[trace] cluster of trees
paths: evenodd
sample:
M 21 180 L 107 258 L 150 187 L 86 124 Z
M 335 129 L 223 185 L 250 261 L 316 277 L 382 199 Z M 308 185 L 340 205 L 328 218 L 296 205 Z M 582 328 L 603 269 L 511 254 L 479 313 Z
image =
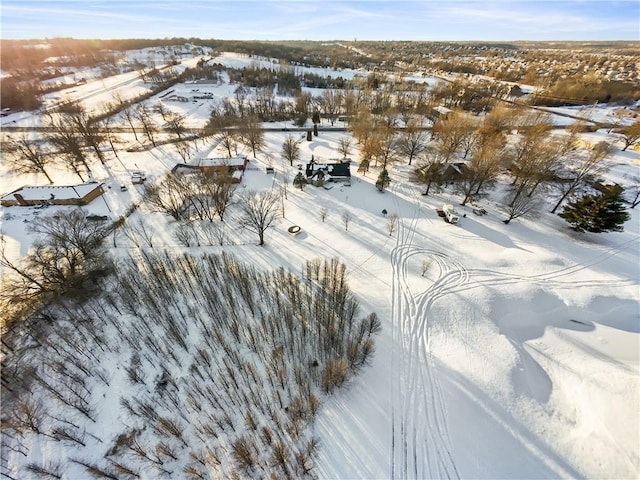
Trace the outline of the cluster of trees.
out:
M 233 97 L 225 99 L 213 107 L 208 127 L 214 129 L 218 126 L 240 125 L 240 120 L 254 116 L 262 121 L 279 120 L 293 120 L 297 125 L 301 126 L 316 113 L 334 124 L 339 115 L 354 112 L 356 95 L 355 91 L 326 90 L 320 95 L 315 97 L 306 92 L 298 92 L 290 99 L 278 99 L 272 87 L 259 88 L 253 91 L 241 84 L 235 89 Z M 277 91 L 280 93 L 280 84 Z
M 424 126 L 420 117 L 409 117 L 403 129 L 399 131 L 395 128 L 395 117 L 386 117 L 372 114 L 369 109 L 362 107 L 349 124 L 349 129 L 360 146 L 360 161 L 358 171 L 364 175 L 368 173 L 371 167 L 379 168 L 383 171 L 387 171 L 389 166 L 405 157 L 410 164 L 424 152 L 429 142 L 430 134 Z M 388 184 L 384 181 L 381 185 Z
M 111 225 L 87 219 L 84 211 L 79 208 L 51 216 L 36 217 L 29 225 L 28 230 L 37 236 L 32 249 L 20 262 L 11 261 L 6 254 L 4 238 L 0 238 L 0 264 L 6 271 L 0 297 L 0 305 L 2 324 L 12 323 L 42 305 L 68 295 L 72 295 L 85 291 L 89 291 L 98 279 L 106 274 L 112 267 L 103 247 L 103 241 L 113 228 Z
M 237 205 L 235 220 L 238 226 L 256 234 L 260 245 L 265 245 L 265 234 L 283 213 L 280 208 L 284 192 L 265 192 L 247 191 L 234 202 L 236 186 L 231 180 L 231 172 L 222 168 L 214 172 L 200 172 L 188 174 L 170 173 L 160 181 L 146 187 L 144 198 L 146 207 L 152 211 L 166 214 L 179 223 L 175 234 L 177 241 L 186 246 L 199 245 L 203 242 L 212 245 L 225 243 L 224 224 L 229 207 Z M 127 237 L 139 246 L 142 242 L 152 248 L 152 233 L 146 230 L 143 224 L 130 224 L 125 230 Z M 213 222 L 219 219 L 218 226 Z
M 433 140 L 418 161 L 412 179 L 425 185 L 427 195 L 432 187 L 438 189 L 451 182 L 462 198 L 462 206 L 486 195 L 494 186 L 499 176 L 508 174 L 511 180 L 503 202 L 503 210 L 506 215 L 504 223 L 536 211 L 540 205 L 540 196 L 543 192 L 549 196 L 556 194 L 557 200 L 550 212 L 555 213 L 567 200 L 582 196 L 590 190 L 607 168 L 606 159 L 614 152 L 610 143 L 602 142 L 585 149 L 578 149 L 577 138 L 578 126 L 563 134 L 553 134 L 553 126 L 548 117 L 540 113 L 516 111 L 498 106 L 481 121 L 456 112 L 444 119 L 437 121 L 433 129 Z M 515 127 L 519 132 L 511 142 L 507 142 L 508 132 Z M 621 202 L 622 191 L 602 196 L 604 200 L 616 197 Z M 453 162 L 460 154 L 465 163 Z M 618 219 L 627 218 L 621 214 Z
M 267 68 L 254 65 L 240 69 L 226 68 L 231 83 L 239 83 L 247 87 L 254 88 L 268 88 L 272 90 L 277 86 L 278 94 L 281 95 L 292 96 L 301 91 L 300 79 L 293 67 L 281 61 L 276 68 Z
M 374 313 L 360 318 L 359 305 L 349 289 L 345 267 L 336 260 L 309 261 L 299 275 L 282 269 L 270 272 L 257 271 L 226 255 L 210 255 L 202 257 L 145 254 L 122 261 L 117 274 L 104 280 L 101 292 L 76 302 L 66 301 L 43 309 L 3 333 L 2 381 L 3 475 L 13 479 L 28 473 L 52 477 L 91 475 L 112 478 L 167 475 L 199 480 L 215 476 L 312 478 L 318 441 L 310 428 L 325 396 L 340 388 L 370 360 L 380 322 Z M 45 463 L 31 446 L 44 444 L 51 455 Z M 105 409 L 105 402 L 118 402 Z
M 118 159 L 118 143 L 120 143 L 113 117 L 114 111 L 128 125 L 137 141 L 145 141 L 154 147 L 162 143 L 171 143 L 182 159 L 186 160 L 196 146 L 197 138 L 188 132 L 182 116 L 169 112 L 161 106 L 154 111 L 145 104 L 130 100 L 125 100 L 116 94 L 112 104 L 106 105 L 104 111 L 94 116 L 90 115 L 80 103 L 75 101 L 61 105 L 55 112 L 47 112 L 44 116 L 45 131 L 36 137 L 25 132 L 7 135 L 5 146 L 5 153 L 10 167 L 15 174 L 42 174 L 51 184 L 50 168 L 55 164 L 63 167 L 78 176 L 81 181 L 86 181 L 91 175 L 91 165 L 95 158 L 105 165 L 108 150 Z M 160 114 L 164 123 L 160 123 L 154 119 L 156 113 Z M 165 133 L 165 140 L 159 141 L 159 133 Z M 190 145 L 188 140 L 193 140 L 194 144 Z
M 350 82 L 341 76 L 334 77 L 330 75 L 321 76 L 312 72 L 303 72 L 301 81 L 305 86 L 310 88 L 333 89 L 347 89 L 351 86 Z
M 144 197 L 146 205 L 153 210 L 168 214 L 176 221 L 204 220 L 212 222 L 217 218 L 222 221 L 235 192 L 236 184 L 232 183 L 231 172 L 224 168 L 214 172 L 199 171 L 195 173 L 183 175 L 170 173 L 161 181 L 146 187 Z
M 541 92 L 532 97 L 531 102 L 535 105 L 555 106 L 570 105 L 580 105 L 598 103 L 631 104 L 640 98 L 640 87 L 636 84 L 630 82 L 606 80 L 592 74 L 578 75 L 574 74 L 566 78 L 560 78 Z

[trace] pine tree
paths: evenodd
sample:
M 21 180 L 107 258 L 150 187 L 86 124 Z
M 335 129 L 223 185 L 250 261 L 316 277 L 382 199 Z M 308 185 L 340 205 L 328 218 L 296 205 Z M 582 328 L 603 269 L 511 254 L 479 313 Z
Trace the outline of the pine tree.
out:
M 387 170 L 383 169 L 380 173 L 376 182 L 376 186 L 381 192 L 384 191 L 386 187 L 388 187 L 391 181 Z
M 623 204 L 622 193 L 623 189 L 619 186 L 597 195 L 586 195 L 575 201 L 568 204 L 559 215 L 563 218 L 571 225 L 573 230 L 580 232 L 586 231 L 596 233 L 600 233 L 610 231 L 623 231 L 623 225 L 630 217 Z
M 298 172 L 293 181 L 293 185 L 298 188 L 299 188 L 304 191 L 304 187 L 307 183 L 307 180 L 303 174 L 302 172 Z

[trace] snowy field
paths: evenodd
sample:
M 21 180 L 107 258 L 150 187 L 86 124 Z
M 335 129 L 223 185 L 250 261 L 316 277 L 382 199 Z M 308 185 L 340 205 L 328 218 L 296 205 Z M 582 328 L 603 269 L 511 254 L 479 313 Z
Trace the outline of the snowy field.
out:
M 434 211 L 445 203 L 457 204 L 461 199 L 451 191 L 423 196 L 421 187 L 409 181 L 410 166 L 399 164 L 390 169 L 391 187 L 382 194 L 375 187 L 376 169 L 366 176 L 356 173 L 357 162 L 352 165 L 352 186 L 336 184 L 327 189 L 308 186 L 301 192 L 290 184 L 298 169 L 279 158 L 286 132 L 268 132 L 264 151 L 253 158 L 238 190 L 280 190 L 288 183 L 283 217 L 266 234 L 266 245 L 260 248 L 250 232 L 234 231 L 227 246 L 183 247 L 170 235 L 175 226 L 168 217 L 141 207 L 127 222 L 143 221 L 156 232 L 156 250 L 229 253 L 258 268 L 300 270 L 306 260 L 339 258 L 346 265 L 351 287 L 365 312 L 376 312 L 382 323 L 372 364 L 322 406 L 314 431 L 320 439 L 316 472 L 320 478 L 637 478 L 640 467 L 640 269 L 640 217 L 634 209 L 623 233 L 574 234 L 560 217 L 547 213 L 553 203 L 534 218 L 501 223 L 505 217 L 491 197 L 479 203 L 489 214 L 477 217 L 470 206 L 457 208 L 464 216 L 456 226 L 444 222 Z M 142 199 L 142 187 L 130 184 L 129 171 L 144 170 L 153 183 L 180 161 L 175 151 L 165 145 L 143 152 L 123 152 L 93 173 L 96 179 L 105 182 L 106 194 L 86 207 L 86 212 L 116 218 Z M 27 254 L 31 239 L 26 228 L 35 215 L 52 214 L 57 208 L 10 207 L 2 209 L 2 230 L 13 258 Z M 310 142 L 301 142 L 301 161 L 338 158 L 337 142 L 349 133 L 322 132 Z M 611 160 L 610 180 L 626 179 L 639 173 L 639 153 L 617 151 Z M 111 88 L 141 88 L 131 73 L 102 84 L 102 97 L 90 82 L 76 92 L 84 102 L 98 102 Z M 193 103 L 173 106 L 197 126 L 206 119 L 206 107 Z M 9 176 L 3 169 L 2 193 L 42 179 Z M 177 87 L 186 93 L 195 88 L 220 97 L 231 94 L 229 84 Z M 123 237 L 110 252 L 120 258 L 137 249 Z M 226 156 L 214 142 L 199 145 L 198 156 Z M 77 180 L 60 171 L 54 171 L 55 184 L 73 184 Z M 236 67 L 243 60 L 239 55 L 218 58 Z M 397 213 L 398 226 L 390 232 L 388 217 Z M 298 224 L 302 231 L 293 237 L 286 229 Z M 324 222 L 319 215 L 324 207 L 330 212 Z M 123 145 L 134 140 L 122 134 Z M 266 174 L 266 166 L 274 167 L 274 174 Z M 345 226 L 345 212 L 352 218 Z

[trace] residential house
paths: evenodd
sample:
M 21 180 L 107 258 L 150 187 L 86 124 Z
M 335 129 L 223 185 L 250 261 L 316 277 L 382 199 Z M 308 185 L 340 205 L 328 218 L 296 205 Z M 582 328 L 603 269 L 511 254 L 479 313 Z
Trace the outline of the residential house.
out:
M 172 170 L 173 173 L 181 173 L 183 174 L 196 172 L 217 173 L 230 173 L 232 183 L 240 183 L 249 162 L 248 156 L 238 156 L 230 158 L 197 158 L 192 160 L 185 164 L 181 163 L 177 164 Z
M 307 163 L 305 173 L 308 181 L 315 184 L 320 184 L 330 182 L 340 182 L 349 184 L 351 180 L 350 166 L 350 162 L 317 163 L 313 160 L 308 165 Z

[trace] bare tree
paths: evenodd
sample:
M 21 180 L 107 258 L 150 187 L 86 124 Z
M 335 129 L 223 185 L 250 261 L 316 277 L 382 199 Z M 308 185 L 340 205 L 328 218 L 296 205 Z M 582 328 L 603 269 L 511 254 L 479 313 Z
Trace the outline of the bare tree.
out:
M 47 127 L 46 140 L 55 147 L 62 156 L 67 166 L 69 166 L 82 180 L 82 176 L 79 169 L 81 165 L 87 173 L 91 171 L 86 158 L 84 151 L 82 139 L 72 126 L 66 120 L 62 115 L 54 114 L 48 114 L 46 118 L 45 125 Z
M 105 270 L 107 262 L 100 244 L 109 231 L 108 227 L 86 220 L 84 213 L 80 209 L 65 213 L 60 213 L 53 217 L 41 217 L 32 223 L 32 231 L 45 235 L 34 242 L 32 251 L 18 264 L 8 259 L 6 255 L 3 240 L 0 265 L 13 274 L 6 277 L 2 296 L 10 301 L 22 301 L 28 306 L 34 302 L 67 292 L 86 290 L 87 286 L 82 284 L 89 278 L 96 277 Z
M 424 194 L 428 195 L 433 185 L 434 186 L 439 189 L 443 182 L 443 177 L 446 166 L 444 159 L 440 151 L 435 149 L 428 149 L 418 162 L 411 175 L 411 179 L 425 185 L 426 187 Z
M 102 164 L 105 164 L 104 154 L 102 152 L 102 145 L 106 139 L 103 128 L 97 120 L 90 117 L 88 113 L 79 103 L 75 103 L 75 105 L 63 116 L 66 123 L 71 126 L 76 133 L 83 139 L 84 145 L 93 149 L 94 152 Z
M 513 185 L 516 191 L 513 196 L 514 200 L 519 196 L 521 191 L 532 189 L 536 182 L 542 181 L 549 165 L 552 169 L 553 162 L 547 161 L 547 157 L 554 154 L 554 149 L 550 148 L 552 144 L 548 137 L 553 125 L 545 122 L 543 123 L 534 123 L 522 127 L 522 132 L 516 140 L 510 146 L 506 155 L 510 171 L 513 177 Z
M 42 141 L 29 138 L 25 132 L 16 137 L 12 136 L 8 137 L 5 151 L 9 158 L 9 164 L 12 171 L 17 174 L 25 174 L 40 173 L 44 175 L 51 185 L 53 182 L 46 169 L 53 159 L 50 153 L 45 150 Z
M 142 239 L 148 247 L 153 248 L 153 241 L 154 231 L 148 227 L 142 219 L 138 219 L 138 220 L 134 222 L 128 223 L 125 229 L 125 234 L 133 241 L 135 245 L 139 247 L 140 245 L 138 238 Z
M 507 218 L 502 223 L 508 224 L 514 219 L 532 214 L 538 211 L 539 207 L 539 202 L 537 197 L 527 195 L 523 190 L 513 189 L 505 198 L 503 202 L 502 209 L 507 215 Z
M 43 465 L 39 465 L 35 463 L 30 463 L 25 466 L 25 470 L 37 478 L 42 479 L 62 479 L 64 474 L 63 466 L 59 463 L 49 462 Z
M 184 115 L 173 114 L 166 122 L 165 128 L 170 134 L 175 135 L 178 142 L 182 141 L 187 131 L 185 124 Z
M 380 165 L 383 170 L 386 170 L 390 164 L 396 161 L 398 156 L 397 141 L 393 129 L 385 127 L 378 127 L 370 144 L 373 150 L 371 152 L 372 156 L 376 162 L 376 166 Z
M 550 213 L 555 213 L 565 199 L 573 194 L 583 186 L 590 180 L 606 171 L 607 167 L 604 161 L 612 152 L 612 146 L 606 142 L 601 142 L 596 145 L 584 156 L 578 158 L 574 157 L 573 161 L 565 173 L 567 176 L 559 186 L 562 195 Z
M 489 129 L 497 133 L 505 133 L 515 125 L 519 124 L 521 118 L 525 111 L 522 106 L 508 106 L 503 103 L 495 103 L 492 109 L 486 116 L 483 122 L 485 128 Z
M 216 171 L 210 172 L 200 172 L 192 177 L 189 187 L 191 192 L 189 196 L 186 200 L 190 205 L 190 209 L 195 211 L 196 216 L 201 220 L 213 221 L 215 216 L 218 216 L 221 221 L 224 221 L 224 217 L 228 207 L 232 200 L 236 190 L 236 185 L 233 180 L 231 171 L 222 167 Z
M 396 214 L 392 214 L 387 217 L 387 229 L 389 233 L 389 236 L 392 236 L 398 225 L 399 220 L 399 216 Z
M 126 120 L 130 127 L 136 141 L 139 140 L 137 135 L 136 128 L 133 122 L 137 118 L 134 110 L 128 101 L 123 99 L 119 92 L 115 91 L 112 95 L 118 107 L 121 116 Z
M 191 156 L 191 148 L 190 144 L 184 141 L 178 141 L 174 143 L 173 144 L 174 148 L 182 160 L 185 161 Z
M 191 227 L 190 222 L 179 222 L 174 231 L 173 235 L 178 242 L 186 247 L 190 247 L 194 240 L 193 235 L 193 230 Z
M 415 118 L 411 118 L 406 125 L 405 129 L 400 135 L 397 141 L 397 148 L 399 153 L 408 157 L 408 164 L 411 165 L 414 157 L 419 156 L 426 148 L 429 135 L 424 129 L 420 121 Z
M 346 137 L 342 137 L 338 142 L 338 145 L 337 150 L 339 154 L 341 154 L 343 159 L 346 159 L 350 154 L 352 150 L 352 142 L 350 138 Z
M 258 193 L 254 191 L 250 191 L 240 199 L 240 204 L 243 214 L 240 219 L 240 224 L 245 228 L 257 234 L 259 238 L 259 245 L 264 245 L 264 236 L 266 231 L 271 225 L 275 223 L 278 217 L 278 196 L 272 192 L 266 192 Z
M 54 216 L 43 216 L 35 218 L 32 222 L 28 230 L 45 235 L 47 244 L 65 245 L 76 249 L 85 257 L 89 256 L 95 249 L 99 247 L 103 240 L 109 232 L 109 227 L 103 223 L 89 220 L 86 218 L 86 214 L 82 209 L 78 208 L 67 212 L 59 212 Z
M 631 205 L 630 208 L 632 209 L 640 203 L 640 176 L 634 175 L 624 175 L 624 177 L 631 183 L 626 186 L 624 193 L 627 193 L 625 200 Z
M 375 125 L 375 121 L 369 109 L 363 106 L 357 110 L 357 112 L 354 118 L 350 122 L 348 127 L 356 140 L 360 145 L 364 145 L 371 136 L 372 136 Z
M 345 231 L 348 231 L 348 226 L 352 219 L 352 215 L 347 211 L 345 211 L 342 216 L 342 220 L 345 227 Z
M 290 162 L 290 166 L 293 166 L 294 161 L 297 161 L 300 157 L 300 148 L 296 140 L 290 135 L 288 135 L 283 143 L 282 148 L 282 155 L 284 159 Z
M 458 126 L 463 120 L 467 114 L 463 113 L 452 113 L 445 118 L 441 117 L 435 122 L 432 131 L 434 144 L 434 148 L 438 150 L 444 158 L 444 162 L 448 162 L 461 147 L 465 136 L 469 131 L 465 128 L 458 128 Z
M 147 186 L 145 189 L 144 197 L 145 201 L 149 207 L 156 211 L 168 214 L 176 220 L 181 220 L 186 218 L 190 205 L 188 200 L 192 190 L 192 184 L 186 179 L 179 175 L 170 173 L 159 183 Z
M 502 168 L 503 154 L 503 143 L 502 138 L 498 135 L 491 135 L 482 139 L 480 145 L 475 151 L 466 169 L 456 187 L 464 197 L 461 204 L 464 205 L 471 199 L 481 194 L 485 190 L 492 187 L 496 179 Z
M 152 117 L 152 115 L 148 108 L 143 104 L 138 104 L 135 109 L 135 117 L 140 124 L 146 136 L 155 148 L 156 147 L 155 136 L 157 132 L 157 126 L 155 122 Z
M 220 144 L 226 151 L 230 159 L 233 156 L 232 151 L 237 152 L 237 132 L 233 129 L 223 128 L 217 135 Z
M 250 92 L 248 88 L 243 85 L 240 85 L 235 89 L 234 94 L 239 115 L 242 119 L 245 116 L 247 104 L 247 99 Z
M 2 318 L 7 314 L 7 319 L 21 316 L 20 312 L 24 310 L 29 311 L 37 302 L 40 296 L 50 292 L 50 286 L 47 281 L 37 272 L 31 271 L 26 265 L 13 261 L 7 256 L 6 249 L 6 240 L 2 234 L 0 237 L 0 265 L 4 269 L 1 297 L 3 303 L 2 314 Z M 16 308 L 18 304 L 23 308 Z
M 12 406 L 11 412 L 12 414 L 9 423 L 12 428 L 19 432 L 29 431 L 38 434 L 43 433 L 43 421 L 46 415 L 46 411 L 41 401 L 28 398 L 29 399 L 18 399 Z
M 323 116 L 329 120 L 332 126 L 333 126 L 342 106 L 343 100 L 342 91 L 336 90 L 328 89 L 323 92 L 318 101 L 322 110 Z
M 205 239 L 209 245 L 219 245 L 221 246 L 225 244 L 227 239 L 226 233 L 225 222 L 204 222 L 201 226 L 201 230 L 203 235 Z
M 634 123 L 619 130 L 620 135 L 621 134 L 624 145 L 622 151 L 626 151 L 628 147 L 637 143 L 640 141 L 640 120 L 636 120 Z
M 421 266 L 422 273 L 421 277 L 422 275 L 424 277 L 426 273 L 429 269 L 431 266 L 433 262 L 433 260 L 429 258 L 430 259 L 424 259 Z
M 105 117 L 101 124 L 104 131 L 105 137 L 115 157 L 119 159 L 118 151 L 115 146 L 116 141 L 117 142 L 121 140 L 114 134 L 113 127 L 113 119 L 114 118 L 105 113 Z
M 254 116 L 249 116 L 239 128 L 239 132 L 243 143 L 252 150 L 254 158 L 257 154 L 256 152 L 261 150 L 264 146 L 264 134 L 258 117 Z

